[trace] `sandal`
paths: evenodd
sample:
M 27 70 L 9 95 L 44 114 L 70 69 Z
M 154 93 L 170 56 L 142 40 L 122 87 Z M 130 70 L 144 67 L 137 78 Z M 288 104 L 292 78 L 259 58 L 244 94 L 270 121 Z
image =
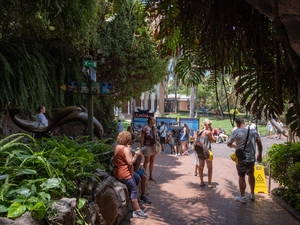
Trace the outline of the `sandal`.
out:
M 156 181 L 153 177 L 149 177 L 149 180 L 156 182 Z
M 208 184 L 208 188 L 214 188 L 214 186 L 210 184 L 209 186 Z
M 194 175 L 197 176 L 197 172 L 196 171 Z
M 203 187 L 207 184 L 204 183 L 199 185 L 201 186 L 199 187 Z

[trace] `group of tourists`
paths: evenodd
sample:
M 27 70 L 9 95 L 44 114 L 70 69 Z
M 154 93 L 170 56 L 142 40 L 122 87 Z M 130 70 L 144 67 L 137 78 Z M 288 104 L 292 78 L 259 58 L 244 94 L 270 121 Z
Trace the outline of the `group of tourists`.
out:
M 140 147 L 135 150 L 130 149 L 135 140 L 134 132 L 130 129 L 123 131 L 119 134 L 117 139 L 118 143 L 114 150 L 114 177 L 126 185 L 129 191 L 131 200 L 134 207 L 133 218 L 148 218 L 147 214 L 142 211 L 138 202 L 151 203 L 146 193 L 147 179 L 146 174 L 149 174 L 148 180 L 156 182 L 153 176 L 154 164 L 156 153 L 153 145 L 160 140 L 162 147 L 162 151 L 164 151 L 166 141 L 167 139 L 173 153 L 177 156 L 182 155 L 188 155 L 188 146 L 191 140 L 194 139 L 193 148 L 195 151 L 194 161 L 195 165 L 195 176 L 199 174 L 200 182 L 200 187 L 208 186 L 210 188 L 214 188 L 212 181 L 213 168 L 212 143 L 216 141 L 216 137 L 213 134 L 212 121 L 205 119 L 201 128 L 195 132 L 191 133 L 188 127 L 184 122 L 181 127 L 177 121 L 170 128 L 170 133 L 163 121 L 158 129 L 155 125 L 157 120 L 153 117 L 149 117 L 145 126 L 141 130 L 141 136 Z M 239 179 L 238 179 L 240 195 L 235 197 L 235 200 L 241 203 L 246 203 L 245 193 L 246 185 L 245 175 L 247 175 L 250 188 L 249 199 L 255 200 L 254 189 L 255 185 L 254 170 L 255 161 L 261 162 L 262 158 L 262 146 L 260 137 L 256 129 L 250 129 L 251 124 L 246 126 L 242 117 L 236 117 L 236 127 L 232 132 L 230 138 L 226 137 L 226 142 L 228 147 L 237 149 L 244 148 L 246 159 L 238 162 L 236 166 Z M 207 174 L 208 179 L 207 184 L 204 181 L 204 173 L 205 163 L 208 170 Z M 141 183 L 141 193 L 138 193 L 139 185 Z M 256 145 L 258 148 L 258 153 L 256 158 Z M 219 126 L 219 131 L 223 129 Z M 190 134 L 194 134 L 191 139 Z

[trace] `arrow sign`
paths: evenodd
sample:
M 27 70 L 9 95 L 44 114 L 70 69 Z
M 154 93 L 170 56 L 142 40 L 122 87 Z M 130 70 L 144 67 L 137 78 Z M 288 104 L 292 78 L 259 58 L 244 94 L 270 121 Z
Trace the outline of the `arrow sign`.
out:
M 63 85 L 59 87 L 61 88 L 61 89 L 65 91 L 66 91 L 66 84 Z
M 88 60 L 84 60 L 83 63 L 84 66 L 87 67 L 95 67 L 93 68 L 97 67 L 97 62 L 96 61 Z

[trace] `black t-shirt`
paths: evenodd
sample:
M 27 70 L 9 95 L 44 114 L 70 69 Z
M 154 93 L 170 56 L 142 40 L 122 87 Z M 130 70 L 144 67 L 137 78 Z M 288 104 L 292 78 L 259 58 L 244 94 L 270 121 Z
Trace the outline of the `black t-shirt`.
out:
M 172 130 L 174 139 L 175 139 L 179 140 L 180 138 L 180 134 L 183 128 L 179 126 L 172 126 Z

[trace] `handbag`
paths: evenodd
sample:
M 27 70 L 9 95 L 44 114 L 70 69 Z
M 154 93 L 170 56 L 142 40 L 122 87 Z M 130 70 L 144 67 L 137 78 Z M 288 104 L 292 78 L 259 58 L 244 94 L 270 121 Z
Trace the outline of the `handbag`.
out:
M 157 155 L 161 153 L 161 144 L 157 141 L 152 147 L 153 151 L 154 149 L 155 154 L 157 154 Z
M 208 150 L 209 155 L 208 160 L 212 161 L 214 157 L 214 156 L 211 150 Z
M 248 127 L 247 137 L 245 143 L 243 150 L 242 148 L 240 148 L 236 149 L 235 153 L 237 158 L 238 158 L 238 161 L 242 161 L 246 159 L 246 157 L 245 150 L 249 135 L 250 127 Z

